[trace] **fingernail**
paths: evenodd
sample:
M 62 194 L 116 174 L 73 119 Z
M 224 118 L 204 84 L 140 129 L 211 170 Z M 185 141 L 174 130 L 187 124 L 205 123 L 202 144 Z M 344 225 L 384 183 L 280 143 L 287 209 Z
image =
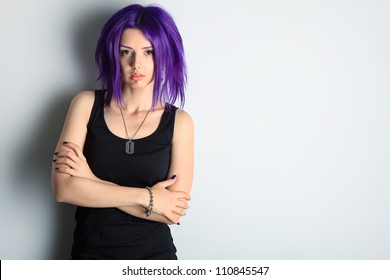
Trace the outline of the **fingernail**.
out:
M 56 162 L 56 159 L 51 160 L 54 162 Z
M 54 155 L 57 155 L 58 153 L 59 152 L 55 152 Z
M 180 225 L 179 221 L 177 224 L 178 225 Z
M 69 142 L 67 141 L 63 141 L 63 144 L 67 144 Z
M 57 167 L 54 168 L 57 170 L 59 170 L 59 168 Z
M 176 177 L 176 175 L 174 175 L 170 178 L 173 179 L 177 178 Z

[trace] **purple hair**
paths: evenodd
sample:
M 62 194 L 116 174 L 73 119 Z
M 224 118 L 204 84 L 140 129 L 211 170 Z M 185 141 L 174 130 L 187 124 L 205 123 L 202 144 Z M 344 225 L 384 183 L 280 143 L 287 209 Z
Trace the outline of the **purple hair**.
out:
M 165 102 L 169 104 L 174 104 L 178 98 L 180 101 L 180 107 L 184 107 L 185 97 L 185 89 L 187 81 L 187 75 L 183 44 L 181 36 L 173 19 L 163 8 L 156 6 L 144 6 L 136 4 L 130 5 L 116 12 L 105 24 L 102 30 L 98 41 L 95 55 L 95 59 L 99 70 L 99 75 L 98 79 L 107 91 L 107 95 L 105 101 L 105 106 L 109 106 L 113 97 L 119 104 L 123 104 L 121 88 L 121 82 L 119 56 L 119 47 L 120 41 L 123 31 L 127 28 L 137 28 L 142 32 L 146 39 L 150 41 L 154 50 L 154 62 L 155 66 L 154 75 L 154 83 L 152 108 L 154 108 L 160 102 Z

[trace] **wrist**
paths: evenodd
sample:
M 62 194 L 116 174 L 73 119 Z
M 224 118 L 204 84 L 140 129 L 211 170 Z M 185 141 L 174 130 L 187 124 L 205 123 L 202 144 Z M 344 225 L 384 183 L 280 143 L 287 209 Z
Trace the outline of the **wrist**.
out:
M 140 193 L 139 198 L 139 205 L 146 209 L 149 207 L 149 203 L 150 199 L 149 191 L 146 189 L 139 189 Z
M 146 217 L 148 217 L 152 214 L 153 208 L 153 201 L 154 203 L 153 197 L 153 193 L 150 187 L 148 186 L 145 188 L 148 190 L 149 196 L 149 204 L 145 211 Z

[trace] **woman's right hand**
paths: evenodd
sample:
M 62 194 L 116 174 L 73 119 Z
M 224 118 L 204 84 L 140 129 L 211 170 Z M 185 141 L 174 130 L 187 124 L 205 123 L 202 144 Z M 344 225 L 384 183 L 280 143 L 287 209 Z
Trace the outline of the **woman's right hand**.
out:
M 167 180 L 159 182 L 151 187 L 151 190 L 153 194 L 153 212 L 164 216 L 168 218 L 172 223 L 177 224 L 180 217 L 186 215 L 186 209 L 188 209 L 188 202 L 190 199 L 190 195 L 187 193 L 179 191 L 171 191 L 166 188 L 175 184 L 176 178 L 172 178 Z M 147 206 L 149 208 L 149 202 Z
M 68 141 L 64 141 L 62 146 L 57 150 L 55 154 L 55 158 L 53 161 L 55 166 L 55 170 L 60 173 L 65 173 L 69 175 L 74 176 L 85 178 L 92 180 L 99 181 L 99 179 L 93 174 L 81 149 L 78 145 Z

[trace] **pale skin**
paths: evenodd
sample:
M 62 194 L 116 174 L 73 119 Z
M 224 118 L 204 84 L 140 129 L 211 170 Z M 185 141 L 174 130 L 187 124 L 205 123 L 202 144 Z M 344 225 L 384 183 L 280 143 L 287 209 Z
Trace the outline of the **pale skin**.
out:
M 154 200 L 153 213 L 147 218 L 144 211 L 149 205 L 149 194 L 146 189 L 117 185 L 111 182 L 101 180 L 93 174 L 82 152 L 87 134 L 87 125 L 94 100 L 94 91 L 84 91 L 75 96 L 71 103 L 57 147 L 53 161 L 52 174 L 52 187 L 55 198 L 58 202 L 63 202 L 85 207 L 115 207 L 131 215 L 141 218 L 169 224 L 177 224 L 188 208 L 193 176 L 194 142 L 194 131 L 192 119 L 185 111 L 178 109 L 176 114 L 172 144 L 171 162 L 168 177 L 177 176 L 173 179 L 168 179 L 152 186 Z M 133 135 L 142 121 L 152 104 L 154 77 L 154 65 L 152 45 L 138 29 L 126 29 L 122 35 L 120 43 L 120 59 L 122 83 L 123 105 L 122 109 L 129 134 Z M 104 117 L 108 127 L 112 133 L 122 138 L 127 138 L 120 112 L 120 105 L 113 101 L 110 106 L 105 108 Z M 146 120 L 134 139 L 143 138 L 153 133 L 157 128 L 166 104 L 158 104 L 155 109 L 150 112 Z

